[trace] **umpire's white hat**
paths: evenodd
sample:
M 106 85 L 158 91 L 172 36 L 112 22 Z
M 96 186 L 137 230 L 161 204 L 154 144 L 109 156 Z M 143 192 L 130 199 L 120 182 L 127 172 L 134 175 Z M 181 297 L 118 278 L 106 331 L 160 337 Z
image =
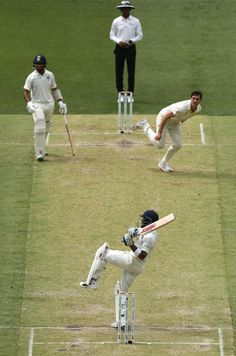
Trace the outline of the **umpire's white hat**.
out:
M 131 5 L 130 1 L 126 0 L 125 1 L 121 1 L 121 4 L 115 7 L 118 9 L 125 8 L 135 9 L 133 8 L 136 8 L 132 5 Z

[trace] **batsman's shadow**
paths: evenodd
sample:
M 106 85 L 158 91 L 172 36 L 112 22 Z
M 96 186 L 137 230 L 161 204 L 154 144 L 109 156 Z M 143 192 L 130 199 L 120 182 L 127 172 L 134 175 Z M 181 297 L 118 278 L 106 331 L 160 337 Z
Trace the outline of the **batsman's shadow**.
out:
M 77 154 L 74 155 L 76 156 L 73 156 L 69 154 L 61 155 L 53 153 L 53 154 L 48 155 L 45 159 L 43 163 L 66 163 L 73 162 L 78 163 L 79 161 L 79 155 Z
M 230 172 L 225 172 L 209 171 L 193 170 L 189 171 L 185 170 L 180 171 L 176 170 L 176 171 L 169 173 L 163 172 L 158 168 L 153 168 L 150 170 L 161 175 L 169 176 L 176 179 L 181 178 L 187 178 L 208 179 L 227 180 L 235 182 L 236 180 L 236 173 Z

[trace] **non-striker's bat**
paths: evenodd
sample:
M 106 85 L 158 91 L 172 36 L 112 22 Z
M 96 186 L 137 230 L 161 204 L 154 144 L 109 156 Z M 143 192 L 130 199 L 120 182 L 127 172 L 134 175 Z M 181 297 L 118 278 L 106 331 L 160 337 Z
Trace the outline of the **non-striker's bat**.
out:
M 64 113 L 64 122 L 68 136 L 71 148 L 72 155 L 75 156 L 73 145 L 69 129 L 68 125 L 68 121 L 66 116 Z

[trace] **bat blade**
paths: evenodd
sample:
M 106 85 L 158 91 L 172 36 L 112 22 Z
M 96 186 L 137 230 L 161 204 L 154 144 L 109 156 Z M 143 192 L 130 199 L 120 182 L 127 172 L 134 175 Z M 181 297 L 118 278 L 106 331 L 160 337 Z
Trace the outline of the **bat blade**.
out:
M 170 223 L 175 220 L 175 215 L 172 213 L 168 215 L 146 226 L 140 229 L 140 235 L 142 236 L 148 233 L 158 229 Z
M 71 149 L 72 155 L 73 156 L 75 156 L 73 145 L 73 144 L 70 133 L 68 125 L 68 121 L 66 116 L 64 113 L 64 122 L 68 137 Z

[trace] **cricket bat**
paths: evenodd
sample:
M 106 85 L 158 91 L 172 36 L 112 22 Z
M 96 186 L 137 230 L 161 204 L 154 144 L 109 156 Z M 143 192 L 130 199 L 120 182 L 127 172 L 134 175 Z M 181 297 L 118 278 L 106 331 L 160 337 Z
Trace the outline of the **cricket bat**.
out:
M 72 156 L 75 156 L 73 145 L 73 144 L 70 133 L 68 125 L 68 121 L 65 113 L 64 115 L 64 122 L 66 129 L 70 145 L 72 154 Z
M 148 225 L 144 227 L 139 229 L 140 231 L 140 235 L 142 236 L 148 233 L 158 229 L 170 223 L 175 220 L 175 215 L 172 213 L 168 215 Z

